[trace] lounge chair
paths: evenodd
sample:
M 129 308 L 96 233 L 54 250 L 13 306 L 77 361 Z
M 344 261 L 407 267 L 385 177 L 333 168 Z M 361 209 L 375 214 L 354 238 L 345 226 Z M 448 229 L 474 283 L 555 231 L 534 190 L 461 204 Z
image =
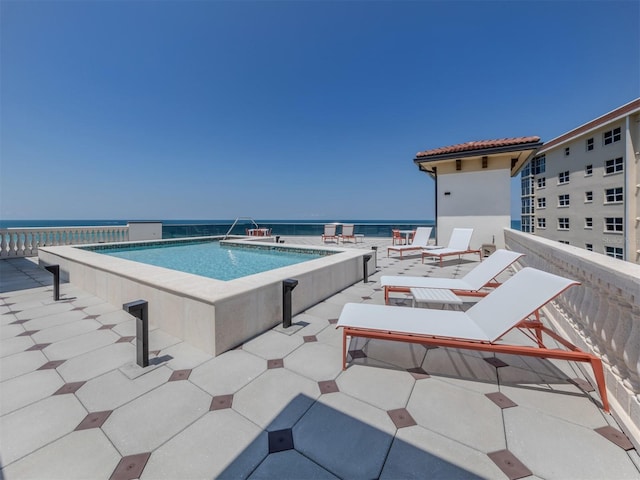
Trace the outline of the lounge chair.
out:
M 462 254 L 477 253 L 482 261 L 481 251 L 469 248 L 470 241 L 473 233 L 473 228 L 454 228 L 453 230 L 447 247 L 433 246 L 429 246 L 424 249 L 422 253 L 422 262 L 424 263 L 425 257 L 438 257 L 439 259 L 440 266 L 442 266 L 443 257 L 448 256 L 457 255 L 460 259 Z
M 447 289 L 458 295 L 471 296 L 486 296 L 489 292 L 480 290 L 486 287 L 495 287 L 500 284 L 494 279 L 523 255 L 517 252 L 499 249 L 460 279 L 426 277 L 406 276 L 381 276 L 381 282 L 385 295 L 385 303 L 389 302 L 389 292 L 409 292 L 411 288 Z
M 598 357 L 582 351 L 543 325 L 539 318 L 538 310 L 564 291 L 578 282 L 531 268 L 524 268 L 466 311 L 420 309 L 408 307 L 347 303 L 343 308 L 336 326 L 343 329 L 343 370 L 347 366 L 347 337 L 358 337 L 416 343 L 446 347 L 583 362 L 589 362 L 593 370 L 604 410 L 608 412 L 609 408 L 602 363 Z M 523 332 L 535 345 L 507 344 L 501 337 L 515 328 Z M 559 349 L 554 346 L 546 347 L 543 342 L 543 333 L 565 346 L 568 350 Z
M 342 229 L 342 231 L 339 237 L 342 241 L 344 243 L 346 239 L 353 239 L 354 243 L 356 241 L 356 237 L 354 233 L 354 225 L 352 224 L 343 224 Z
M 327 239 L 333 239 L 337 242 L 338 241 L 338 237 L 336 234 L 336 224 L 327 224 L 325 225 L 324 226 L 324 232 L 321 236 L 323 243 L 326 243 Z
M 400 253 L 400 259 L 402 259 L 403 253 L 409 251 L 419 251 L 428 245 L 428 242 L 432 231 L 432 227 L 418 227 L 414 236 L 411 244 L 407 245 L 395 245 L 388 247 L 388 257 L 390 252 L 391 251 L 395 251 Z

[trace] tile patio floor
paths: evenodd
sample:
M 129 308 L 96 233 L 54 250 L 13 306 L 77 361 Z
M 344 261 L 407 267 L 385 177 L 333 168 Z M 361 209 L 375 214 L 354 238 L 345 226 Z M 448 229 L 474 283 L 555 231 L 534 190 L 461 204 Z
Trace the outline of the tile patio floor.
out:
M 1 478 L 8 479 L 191 479 L 210 478 L 291 479 L 320 478 L 368 479 L 443 478 L 640 479 L 640 459 L 636 450 L 610 441 L 601 433 L 620 430 L 611 416 L 602 413 L 595 392 L 588 393 L 568 379 L 584 378 L 573 363 L 500 355 L 502 363 L 484 359 L 485 353 L 376 341 L 352 340 L 349 367 L 341 371 L 341 333 L 333 326 L 345 302 L 384 303 L 379 281 L 381 274 L 461 276 L 475 265 L 475 259 L 446 261 L 443 268 L 421 261 L 419 255 L 409 255 L 403 260 L 385 257 L 389 239 L 365 239 L 357 248 L 379 247 L 377 273 L 295 317 L 293 326 L 286 330 L 279 326 L 216 359 L 155 328 L 150 335 L 153 366 L 136 377 L 134 320 L 121 309 L 68 284 L 61 284 L 61 301 L 52 301 L 51 275 L 37 266 L 33 259 L 0 260 L 0 440 Z M 319 237 L 285 237 L 286 243 L 320 244 Z M 393 302 L 410 305 L 410 299 L 397 295 Z

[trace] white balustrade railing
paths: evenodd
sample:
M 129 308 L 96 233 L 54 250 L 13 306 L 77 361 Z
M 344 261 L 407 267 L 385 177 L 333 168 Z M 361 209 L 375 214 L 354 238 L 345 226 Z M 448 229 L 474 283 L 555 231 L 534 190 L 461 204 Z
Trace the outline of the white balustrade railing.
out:
M 38 256 L 38 247 L 45 246 L 76 245 L 83 244 L 121 242 L 129 240 L 129 226 L 120 226 L 103 226 L 69 227 L 17 228 L 0 229 L 0 257 L 17 257 Z
M 596 354 L 602 358 L 605 368 L 605 376 L 613 413 L 624 426 L 629 436 L 640 442 L 640 265 L 615 259 L 599 254 L 513 230 L 505 229 L 505 242 L 509 249 L 526 254 L 519 263 L 577 280 L 581 285 L 570 289 L 551 303 L 549 309 L 556 327 L 562 330 L 578 347 Z

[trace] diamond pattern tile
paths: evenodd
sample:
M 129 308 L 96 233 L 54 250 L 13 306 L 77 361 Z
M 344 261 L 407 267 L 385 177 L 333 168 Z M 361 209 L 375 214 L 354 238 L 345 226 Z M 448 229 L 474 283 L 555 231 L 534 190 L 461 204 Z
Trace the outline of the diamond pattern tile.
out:
M 337 384 L 334 380 L 331 380 L 327 381 L 322 381 L 318 382 L 318 384 L 321 394 L 323 394 L 339 392 L 339 388 Z
M 331 318 L 333 319 L 328 319 L 329 324 L 337 324 L 338 320 L 337 318 Z
M 351 350 L 348 352 L 352 359 L 366 358 L 367 357 L 366 353 L 362 350 Z
M 303 339 L 305 343 L 313 342 L 317 342 L 317 338 L 315 335 L 312 335 L 308 336 L 303 336 Z
M 131 480 L 140 478 L 141 475 L 151 454 L 150 452 L 124 456 L 120 461 L 111 475 L 109 480 Z
M 38 332 L 40 330 L 29 330 L 17 335 L 18 337 L 25 336 L 29 336 L 34 334 Z
M 83 318 L 85 320 L 89 320 L 96 319 L 100 316 L 98 315 L 88 315 Z
M 55 392 L 52 394 L 55 395 L 72 394 L 74 393 L 82 387 L 86 382 L 84 381 L 80 381 L 78 382 L 74 382 L 66 383 Z
M 174 381 L 179 381 L 186 380 L 188 379 L 190 375 L 192 370 L 190 369 L 186 369 L 182 370 L 177 370 L 173 372 L 168 380 L 169 382 Z
M 284 363 L 283 359 L 271 359 L 267 361 L 267 369 L 271 369 L 282 368 L 284 367 Z
M 598 428 L 594 430 L 621 448 L 626 451 L 631 450 L 635 447 L 633 445 L 626 435 L 618 430 L 611 426 L 607 426 L 605 427 Z
M 232 407 L 233 399 L 233 394 L 227 395 L 213 396 L 210 407 L 210 411 L 220 410 L 230 408 Z
M 423 368 L 419 367 L 414 367 L 406 370 L 417 380 L 423 379 L 430 378 L 430 376 Z
M 483 359 L 488 363 L 497 368 L 505 367 L 509 365 L 508 364 L 496 357 L 487 357 Z
M 54 369 L 63 364 L 66 360 L 56 360 L 54 361 L 50 361 L 46 363 L 37 369 L 37 370 L 41 370 Z
M 128 343 L 135 339 L 137 337 L 133 336 L 126 336 L 118 339 L 115 343 Z
M 116 325 L 117 324 L 105 324 L 98 328 L 98 330 L 109 330 L 113 329 Z
M 291 429 L 286 429 L 270 432 L 268 434 L 269 454 L 288 450 L 292 450 L 294 447 L 292 431 Z
M 489 393 L 484 395 L 487 397 L 502 409 L 509 408 L 517 406 L 517 404 L 507 397 L 507 396 L 500 392 Z
M 402 428 L 416 425 L 415 421 L 406 408 L 396 409 L 387 411 L 387 413 L 397 428 Z
M 494 452 L 488 454 L 489 458 L 497 465 L 510 480 L 514 480 L 526 477 L 534 474 L 514 455 L 508 449 Z
M 45 343 L 41 344 L 36 344 L 25 350 L 27 351 L 31 351 L 42 350 L 48 346 L 52 344 L 49 343 Z
M 569 379 L 569 381 L 576 385 L 579 388 L 585 392 L 591 392 L 595 391 L 595 388 L 587 381 L 581 378 L 571 378 L 573 379 Z
M 14 325 L 21 324 L 25 323 L 29 321 L 28 319 L 24 319 L 22 320 L 17 320 L 10 323 L 10 325 Z
M 93 428 L 100 428 L 111 414 L 112 410 L 96 412 L 89 413 L 75 429 L 76 430 L 83 430 Z

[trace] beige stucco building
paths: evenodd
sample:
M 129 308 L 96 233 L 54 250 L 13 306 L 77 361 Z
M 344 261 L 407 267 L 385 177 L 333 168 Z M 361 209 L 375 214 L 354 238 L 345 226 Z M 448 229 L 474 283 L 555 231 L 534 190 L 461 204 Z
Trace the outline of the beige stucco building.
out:
M 437 244 L 446 245 L 454 227 L 474 228 L 470 246 L 473 250 L 488 245 L 504 249 L 504 229 L 511 226 L 510 200 L 511 177 L 528 162 L 542 144 L 537 136 L 477 141 L 417 152 L 414 162 L 420 170 L 430 175 L 436 182 L 435 197 Z
M 522 190 L 522 230 L 543 237 L 635 263 L 640 263 L 640 102 L 639 98 L 545 143 L 521 172 Z

